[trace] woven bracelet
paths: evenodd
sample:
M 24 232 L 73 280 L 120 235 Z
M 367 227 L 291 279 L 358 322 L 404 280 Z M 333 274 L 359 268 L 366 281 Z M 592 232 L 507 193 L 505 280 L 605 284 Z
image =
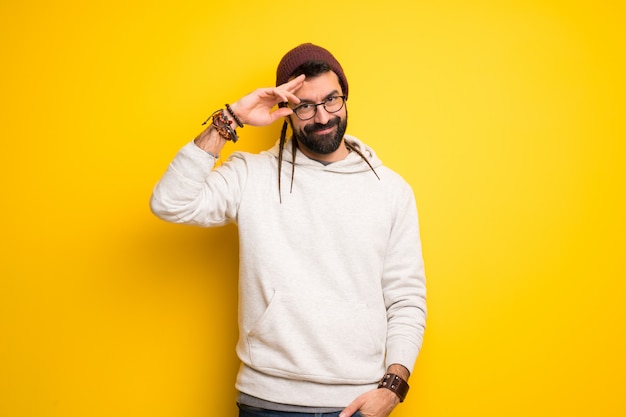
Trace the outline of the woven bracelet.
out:
M 230 126 L 232 122 L 226 118 L 222 109 L 221 109 L 214 112 L 211 116 L 212 121 L 212 125 L 217 131 L 224 139 L 234 141 L 232 142 L 237 142 L 238 136 L 235 130 Z

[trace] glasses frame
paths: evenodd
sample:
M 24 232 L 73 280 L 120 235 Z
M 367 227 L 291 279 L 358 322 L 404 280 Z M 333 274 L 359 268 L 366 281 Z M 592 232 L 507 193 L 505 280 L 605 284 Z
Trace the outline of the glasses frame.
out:
M 325 110 L 329 113 L 334 113 L 338 112 L 343 109 L 347 100 L 345 95 L 334 95 L 329 97 L 328 97 L 323 101 L 317 104 L 313 103 L 303 103 L 292 108 L 293 112 L 300 120 L 305 121 L 313 119 L 316 116 L 319 106 L 323 106 Z M 309 105 L 307 106 L 314 105 L 314 111 L 311 117 L 305 118 L 300 117 L 297 113 L 297 110 L 304 105 Z M 342 105 L 338 109 L 333 111 L 329 111 L 326 107 L 327 102 L 332 99 L 336 99 L 337 98 L 342 98 Z

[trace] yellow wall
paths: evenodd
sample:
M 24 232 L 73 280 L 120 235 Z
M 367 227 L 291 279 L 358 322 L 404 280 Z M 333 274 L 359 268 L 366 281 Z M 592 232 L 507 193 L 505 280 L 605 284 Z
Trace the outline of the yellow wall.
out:
M 621 416 L 626 414 L 625 305 L 625 139 L 626 9 L 623 1 L 494 0 L 389 2 L 340 1 L 294 2 L 188 2 L 29 0 L 0 4 L 1 45 L 0 170 L 2 248 L 0 258 L 0 415 L 9 417 L 160 416 L 228 416 L 234 414 L 237 243 L 235 227 L 207 230 L 167 224 L 154 218 L 147 208 L 151 189 L 178 148 L 194 137 L 207 114 L 257 87 L 273 84 L 275 65 L 286 50 L 307 40 L 332 49 L 343 64 L 351 84 L 349 132 L 361 137 L 414 186 L 420 210 L 428 278 L 430 315 L 424 348 L 411 381 L 411 395 L 394 416 Z M 227 148 L 255 151 L 271 146 L 278 133 L 279 125 L 264 129 L 244 128 L 240 142 Z

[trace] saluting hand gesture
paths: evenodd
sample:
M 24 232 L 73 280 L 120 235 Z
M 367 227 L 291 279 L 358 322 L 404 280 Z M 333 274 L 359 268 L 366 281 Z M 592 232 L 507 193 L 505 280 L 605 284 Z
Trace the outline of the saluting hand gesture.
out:
M 300 75 L 292 80 L 277 87 L 265 88 L 260 88 L 243 97 L 230 106 L 243 123 L 254 126 L 265 126 L 271 124 L 280 118 L 290 115 L 293 111 L 288 107 L 281 107 L 272 111 L 273 108 L 280 103 L 291 103 L 298 104 L 300 101 L 293 93 L 299 89 L 304 81 L 306 75 Z

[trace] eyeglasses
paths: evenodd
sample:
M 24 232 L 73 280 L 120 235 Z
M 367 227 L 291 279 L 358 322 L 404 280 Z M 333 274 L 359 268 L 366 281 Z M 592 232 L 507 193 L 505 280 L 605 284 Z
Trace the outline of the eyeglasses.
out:
M 304 121 L 311 119 L 316 115 L 318 106 L 322 105 L 328 113 L 336 113 L 342 109 L 346 100 L 346 96 L 332 96 L 327 98 L 320 103 L 304 103 L 299 105 L 294 108 L 293 107 L 293 111 L 299 119 Z

